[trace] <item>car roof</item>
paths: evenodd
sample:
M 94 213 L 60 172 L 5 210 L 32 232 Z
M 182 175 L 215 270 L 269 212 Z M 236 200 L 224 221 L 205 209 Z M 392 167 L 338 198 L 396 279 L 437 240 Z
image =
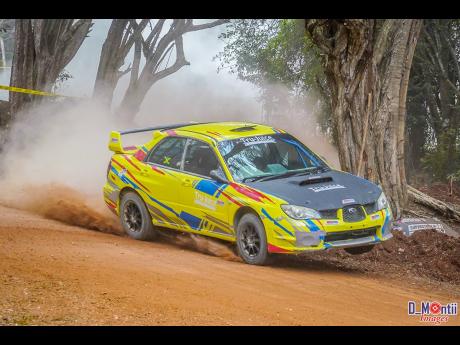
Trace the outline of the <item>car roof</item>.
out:
M 201 123 L 186 125 L 175 128 L 176 131 L 183 131 L 201 134 L 214 139 L 218 141 L 229 140 L 243 137 L 247 137 L 259 135 L 267 135 L 277 133 L 285 133 L 285 131 L 261 124 L 249 122 L 210 122 L 208 123 Z

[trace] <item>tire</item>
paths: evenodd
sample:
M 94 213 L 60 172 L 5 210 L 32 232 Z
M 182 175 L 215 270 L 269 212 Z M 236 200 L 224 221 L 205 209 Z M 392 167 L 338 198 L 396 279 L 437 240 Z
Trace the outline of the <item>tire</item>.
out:
M 269 254 L 267 248 L 267 243 L 265 230 L 263 225 L 259 218 L 254 214 L 248 213 L 243 215 L 237 225 L 237 250 L 238 254 L 243 260 L 245 262 L 252 265 L 265 265 L 269 263 Z
M 369 246 L 364 246 L 354 247 L 344 248 L 345 251 L 350 254 L 354 255 L 358 255 L 363 254 L 369 252 L 373 249 L 375 245 L 367 245 Z
M 157 233 L 153 225 L 151 217 L 144 202 L 138 194 L 134 192 L 128 192 L 123 194 L 120 205 L 120 219 L 124 230 L 128 236 L 137 240 L 151 240 L 157 237 Z

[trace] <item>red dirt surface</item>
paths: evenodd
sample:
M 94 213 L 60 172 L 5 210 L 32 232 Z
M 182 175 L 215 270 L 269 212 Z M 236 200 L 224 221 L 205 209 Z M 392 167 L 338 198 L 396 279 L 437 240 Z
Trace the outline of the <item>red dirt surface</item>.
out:
M 409 237 L 398 231 L 392 231 L 394 238 L 377 245 L 372 251 L 361 255 L 352 255 L 337 249 L 319 253 L 302 255 L 298 260 L 308 263 L 321 261 L 347 269 L 351 269 L 361 272 L 367 272 L 387 277 L 391 276 L 406 279 L 416 279 L 425 278 L 432 283 L 445 282 L 454 285 L 460 285 L 460 238 L 453 238 L 433 230 L 418 231 Z
M 224 258 L 194 251 L 203 249 L 203 243 L 195 244 L 186 239 L 182 246 L 166 242 L 140 242 L 129 238 L 68 225 L 32 213 L 0 206 L 0 324 L 67 325 L 257 325 L 420 325 L 418 319 L 407 315 L 407 301 L 435 300 L 441 303 L 458 302 L 460 291 L 457 284 L 434 285 L 428 279 L 416 280 L 402 272 L 400 277 L 378 276 L 335 258 L 326 260 L 282 257 L 269 267 L 258 267 L 236 262 L 222 244 L 204 245 L 204 251 L 216 256 L 224 253 Z M 447 324 L 460 326 L 460 319 L 453 317 Z

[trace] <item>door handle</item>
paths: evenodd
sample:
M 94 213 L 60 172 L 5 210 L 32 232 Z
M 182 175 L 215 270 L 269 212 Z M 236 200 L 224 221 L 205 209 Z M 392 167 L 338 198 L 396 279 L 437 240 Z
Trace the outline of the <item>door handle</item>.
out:
M 182 184 L 184 186 L 191 186 L 192 184 L 192 180 L 187 178 L 185 179 L 183 179 Z

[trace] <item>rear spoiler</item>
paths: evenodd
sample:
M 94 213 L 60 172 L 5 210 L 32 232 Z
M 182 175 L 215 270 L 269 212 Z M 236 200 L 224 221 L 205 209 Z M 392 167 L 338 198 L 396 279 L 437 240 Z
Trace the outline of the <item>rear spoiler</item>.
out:
M 205 123 L 190 122 L 188 123 L 177 124 L 162 126 L 148 127 L 144 128 L 132 129 L 120 131 L 111 131 L 110 136 L 108 147 L 110 150 L 116 153 L 124 153 L 126 152 L 122 144 L 121 136 L 123 135 L 143 132 L 154 131 L 169 130 L 192 125 L 203 124 Z

